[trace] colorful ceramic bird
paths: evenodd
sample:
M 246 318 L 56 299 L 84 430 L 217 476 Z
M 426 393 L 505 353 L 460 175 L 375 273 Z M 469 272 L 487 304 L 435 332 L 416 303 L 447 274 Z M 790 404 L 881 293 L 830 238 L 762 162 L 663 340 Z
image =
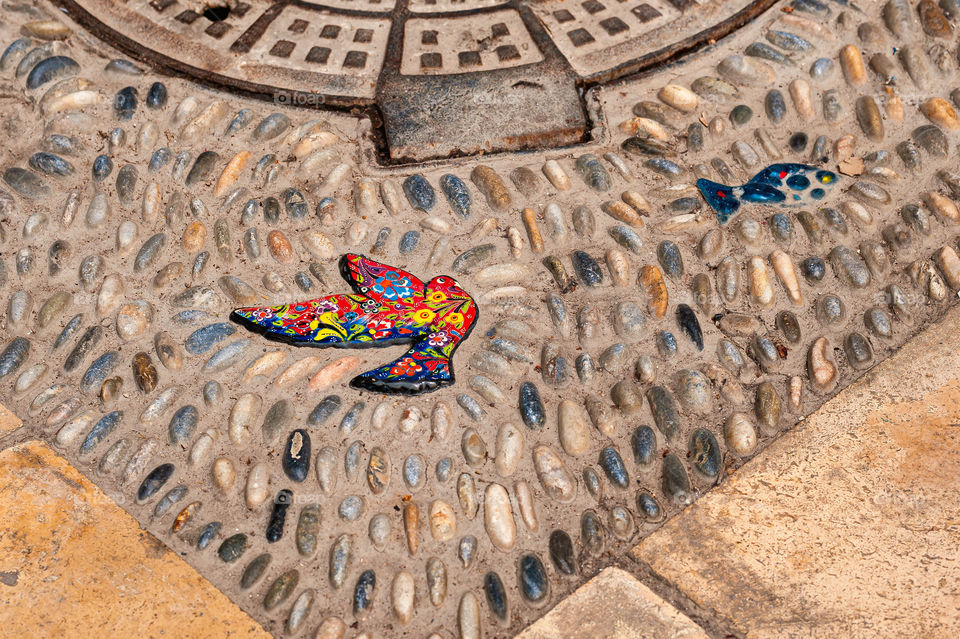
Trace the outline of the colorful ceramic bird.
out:
M 771 165 L 762 170 L 742 186 L 728 186 L 702 178 L 697 180 L 697 186 L 706 201 L 715 210 L 719 224 L 724 224 L 738 211 L 741 201 L 763 204 L 784 203 L 784 204 L 801 203 L 807 199 L 815 201 L 821 200 L 826 194 L 826 190 L 837 180 L 837 175 L 830 171 L 807 165 L 796 163 L 781 163 Z
M 347 348 L 388 346 L 400 343 L 411 343 L 411 347 L 393 362 L 355 377 L 350 386 L 386 393 L 418 394 L 454 384 L 454 375 L 451 358 L 461 342 L 468 337 L 475 323 L 478 311 L 475 301 L 449 276 L 435 277 L 426 284 L 404 270 L 376 262 L 360 255 L 346 254 L 340 260 L 340 273 L 353 287 L 355 294 L 337 294 L 288 305 L 235 309 L 230 318 L 270 339 L 298 345 Z

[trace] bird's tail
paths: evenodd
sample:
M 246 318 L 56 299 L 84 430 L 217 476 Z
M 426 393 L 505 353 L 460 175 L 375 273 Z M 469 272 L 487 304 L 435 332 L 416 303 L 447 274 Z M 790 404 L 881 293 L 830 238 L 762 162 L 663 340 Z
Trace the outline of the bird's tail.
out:
M 734 192 L 734 187 L 727 186 L 704 178 L 697 179 L 697 187 L 707 202 L 716 212 L 716 216 L 720 224 L 725 224 L 738 210 L 740 206 L 740 201 L 736 196 Z

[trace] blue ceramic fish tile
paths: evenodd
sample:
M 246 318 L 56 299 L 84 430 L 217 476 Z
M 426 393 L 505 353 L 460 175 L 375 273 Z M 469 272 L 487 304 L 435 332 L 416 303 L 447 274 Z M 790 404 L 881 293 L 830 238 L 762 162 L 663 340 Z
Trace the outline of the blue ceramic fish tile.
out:
M 719 224 L 725 224 L 739 209 L 741 202 L 764 204 L 780 203 L 786 205 L 820 200 L 824 198 L 827 190 L 837 179 L 837 175 L 831 171 L 797 163 L 780 163 L 767 166 L 742 186 L 728 186 L 702 178 L 697 180 L 697 186 L 706 201 L 715 210 Z

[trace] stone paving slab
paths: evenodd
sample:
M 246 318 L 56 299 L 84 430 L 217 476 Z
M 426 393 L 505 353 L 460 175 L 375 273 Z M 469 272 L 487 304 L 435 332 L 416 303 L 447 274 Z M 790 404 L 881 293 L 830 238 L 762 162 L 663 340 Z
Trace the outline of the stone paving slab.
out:
M 254 638 L 270 635 L 198 573 L 145 530 L 116 503 L 44 443 L 33 441 L 0 452 L 0 556 L 0 635 L 11 637 L 100 637 L 109 636 L 156 637 L 160 636 Z
M 611 639 L 707 639 L 708 635 L 692 621 L 624 570 L 613 567 L 604 570 L 570 595 L 543 617 L 517 636 L 517 639 L 589 639 L 599 637 Z
M 631 555 L 701 608 L 713 612 L 736 631 L 750 637 L 896 637 L 956 638 L 960 632 L 960 591 L 955 580 L 960 563 L 960 523 L 957 496 L 960 473 L 960 354 L 955 347 L 960 324 L 960 314 L 954 309 L 943 322 L 914 339 L 904 349 L 826 405 L 685 512 L 635 547 Z

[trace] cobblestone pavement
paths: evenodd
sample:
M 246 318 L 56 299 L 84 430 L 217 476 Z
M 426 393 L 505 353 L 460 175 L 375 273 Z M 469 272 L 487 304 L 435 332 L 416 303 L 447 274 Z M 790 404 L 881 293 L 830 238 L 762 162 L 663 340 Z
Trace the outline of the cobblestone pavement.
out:
M 720 20 L 734 32 L 687 56 L 634 77 L 602 75 L 624 61 L 642 60 L 651 45 L 621 44 L 619 59 L 590 19 L 614 38 L 598 1 L 576 7 L 577 27 L 601 43 L 590 58 L 573 28 L 562 37 L 540 3 L 490 9 L 521 14 L 500 22 L 478 6 L 454 42 L 438 14 L 385 8 L 390 18 L 340 8 L 356 47 L 328 47 L 343 69 L 323 81 L 368 92 L 371 102 L 295 106 L 236 81 L 311 82 L 274 58 L 320 55 L 307 46 L 325 30 L 277 2 L 267 33 L 232 65 L 185 50 L 180 55 L 219 79 L 158 60 L 175 42 L 143 28 L 143 46 L 164 68 L 186 73 L 206 85 L 160 74 L 99 41 L 110 34 L 70 6 L 7 1 L 0 28 L 0 123 L 5 133 L 0 191 L 0 400 L 25 422 L 4 444 L 41 439 L 275 636 L 512 636 L 643 539 L 683 543 L 673 518 L 772 443 L 791 441 L 784 432 L 939 318 L 960 290 L 960 174 L 954 172 L 958 62 L 952 19 L 960 14 L 953 1 L 859 5 L 814 0 L 753 6 L 747 23 L 726 22 L 744 6 L 717 2 L 693 21 L 691 3 L 669 3 L 660 13 L 685 43 L 686 31 Z M 418 95 L 402 77 L 499 78 L 477 113 L 522 94 L 499 131 L 439 102 L 435 111 L 396 107 Z M 586 127 L 576 146 L 569 137 L 544 137 L 528 153 L 472 153 L 528 147 L 504 145 L 543 124 L 541 113 L 572 108 Z M 433 72 L 425 54 L 516 49 L 474 76 Z M 228 32 L 237 2 L 227 9 L 196 5 L 191 30 Z M 375 89 L 348 60 L 385 49 Z M 420 43 L 392 52 L 382 38 L 422 31 Z M 686 602 L 706 601 L 707 586 L 681 584 Z M 512 75 L 554 61 L 538 82 Z M 406 133 L 434 130 L 439 150 Z

